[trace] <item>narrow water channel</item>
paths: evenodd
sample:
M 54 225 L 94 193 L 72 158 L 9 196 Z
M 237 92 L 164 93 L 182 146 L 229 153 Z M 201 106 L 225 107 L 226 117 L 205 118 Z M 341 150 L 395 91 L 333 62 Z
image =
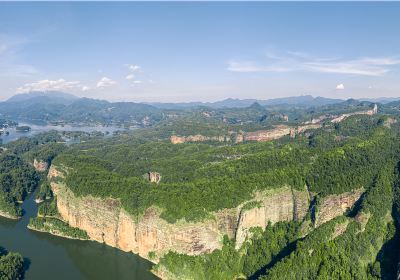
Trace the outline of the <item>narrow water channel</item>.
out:
M 15 251 L 21 253 L 27 260 L 29 267 L 25 274 L 25 279 L 30 280 L 51 280 L 56 279 L 61 280 L 82 279 L 107 280 L 111 279 L 152 280 L 158 279 L 150 273 L 151 263 L 144 259 L 131 253 L 126 253 L 106 245 L 91 241 L 72 240 L 54 236 L 49 234 L 32 231 L 26 228 L 30 217 L 36 216 L 37 212 L 37 206 L 34 200 L 34 195 L 31 195 L 23 204 L 24 215 L 21 220 L 16 221 L 10 220 L 0 217 L 0 245 L 9 251 Z

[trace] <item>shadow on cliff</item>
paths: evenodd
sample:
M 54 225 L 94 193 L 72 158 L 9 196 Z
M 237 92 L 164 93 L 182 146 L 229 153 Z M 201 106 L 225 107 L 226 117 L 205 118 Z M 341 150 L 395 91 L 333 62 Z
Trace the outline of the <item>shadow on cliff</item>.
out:
M 400 248 L 400 232 L 399 223 L 397 215 L 397 211 L 394 205 L 393 210 L 393 216 L 396 229 L 395 234 L 391 239 L 384 243 L 380 251 L 378 252 L 376 260 L 379 261 L 381 273 L 380 278 L 386 280 L 397 279 L 398 270 L 398 266 L 400 259 L 400 254 L 398 248 Z
M 274 257 L 273 258 L 270 263 L 269 263 L 257 271 L 252 275 L 247 279 L 249 280 L 254 280 L 258 279 L 261 275 L 265 274 L 267 270 L 271 268 L 277 263 L 287 256 L 292 252 L 295 250 L 297 242 L 302 240 L 303 239 L 299 239 L 295 241 L 292 241 L 294 242 L 288 244 L 283 250 L 281 250 L 279 254 Z

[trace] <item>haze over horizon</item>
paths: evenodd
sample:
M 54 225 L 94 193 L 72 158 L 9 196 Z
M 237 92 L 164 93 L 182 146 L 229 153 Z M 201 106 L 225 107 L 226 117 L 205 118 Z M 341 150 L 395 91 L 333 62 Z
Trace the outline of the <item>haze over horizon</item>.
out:
M 113 101 L 164 102 L 216 101 L 228 98 L 253 99 L 267 99 L 303 95 L 309 95 L 344 99 L 351 98 L 400 97 L 400 39 L 397 35 L 400 24 L 400 3 L 393 2 L 381 3 L 278 3 L 274 2 L 240 3 L 145 3 L 141 2 L 121 3 L 20 3 L 2 2 L 0 6 L 0 100 L 5 100 L 18 93 L 34 91 L 63 91 L 82 97 L 104 99 Z

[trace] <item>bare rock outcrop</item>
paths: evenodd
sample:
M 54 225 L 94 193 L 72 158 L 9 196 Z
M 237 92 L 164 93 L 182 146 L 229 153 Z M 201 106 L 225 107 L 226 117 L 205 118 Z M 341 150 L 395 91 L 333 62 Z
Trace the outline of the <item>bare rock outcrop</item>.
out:
M 43 172 L 47 170 L 49 166 L 49 165 L 46 161 L 38 160 L 35 158 L 33 162 L 33 165 L 36 171 Z
M 206 136 L 198 134 L 197 135 L 181 136 L 172 135 L 170 138 L 170 142 L 173 144 L 179 144 L 189 142 L 201 142 L 210 141 L 225 142 L 230 141 L 230 138 L 231 137 L 222 135 L 218 136 Z
M 148 180 L 151 182 L 157 183 L 157 184 L 161 181 L 161 177 L 160 173 L 156 172 L 149 172 L 147 173 L 148 177 Z
M 243 138 L 244 141 L 259 141 L 257 142 L 269 141 L 281 138 L 282 137 L 290 134 L 291 127 L 284 125 L 279 125 L 274 128 L 269 130 L 261 130 L 253 132 L 248 132 L 244 133 Z
M 293 138 L 297 135 L 302 133 L 307 130 L 320 128 L 323 125 L 319 124 L 305 124 L 305 125 L 294 127 L 295 126 L 280 125 L 276 125 L 274 128 L 266 130 L 261 130 L 250 132 L 245 132 L 241 131 L 237 132 L 229 132 L 230 135 L 220 136 L 206 136 L 198 134 L 196 135 L 182 136 L 172 135 L 170 138 L 170 142 L 173 144 L 179 144 L 189 142 L 200 142 L 211 141 L 226 142 L 233 141 L 237 144 L 246 141 L 255 141 L 262 142 L 276 140 L 288 135 Z
M 354 205 L 360 198 L 364 191 L 361 187 L 361 189 L 356 190 L 337 195 L 330 195 L 322 199 L 320 203 L 317 207 L 315 218 L 315 228 L 326 222 L 331 220 L 336 217 L 342 215 L 347 211 L 351 209 Z
M 373 109 L 368 110 L 364 111 L 360 111 L 344 114 L 343 114 L 339 116 L 334 117 L 331 121 L 333 123 L 338 123 L 342 121 L 351 116 L 356 115 L 373 115 L 377 114 L 378 110 L 378 108 L 376 104 L 375 103 Z
M 391 128 L 392 125 L 397 123 L 397 120 L 393 118 L 389 117 L 384 121 L 384 124 L 383 125 L 388 128 Z
M 267 227 L 269 222 L 273 224 L 280 221 L 302 220 L 305 216 L 308 210 L 309 204 L 309 199 L 307 191 L 299 191 L 293 190 L 287 186 L 273 191 L 258 193 L 254 199 L 261 204 L 251 209 L 242 209 L 240 213 L 235 239 L 236 239 L 236 247 L 239 248 L 250 234 L 250 229 L 256 227 L 264 228 Z

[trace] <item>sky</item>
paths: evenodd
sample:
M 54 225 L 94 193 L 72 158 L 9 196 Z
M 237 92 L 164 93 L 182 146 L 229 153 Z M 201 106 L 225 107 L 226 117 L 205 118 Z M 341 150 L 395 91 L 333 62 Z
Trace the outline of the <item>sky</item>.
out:
M 92 98 L 106 99 L 112 101 L 161 102 L 214 101 L 228 98 L 250 98 L 265 99 L 309 94 L 317 96 L 345 98 L 400 97 L 400 2 L 194 2 L 13 2 L 0 2 L 0 100 L 5 100 L 14 94 L 35 91 L 61 91 Z

